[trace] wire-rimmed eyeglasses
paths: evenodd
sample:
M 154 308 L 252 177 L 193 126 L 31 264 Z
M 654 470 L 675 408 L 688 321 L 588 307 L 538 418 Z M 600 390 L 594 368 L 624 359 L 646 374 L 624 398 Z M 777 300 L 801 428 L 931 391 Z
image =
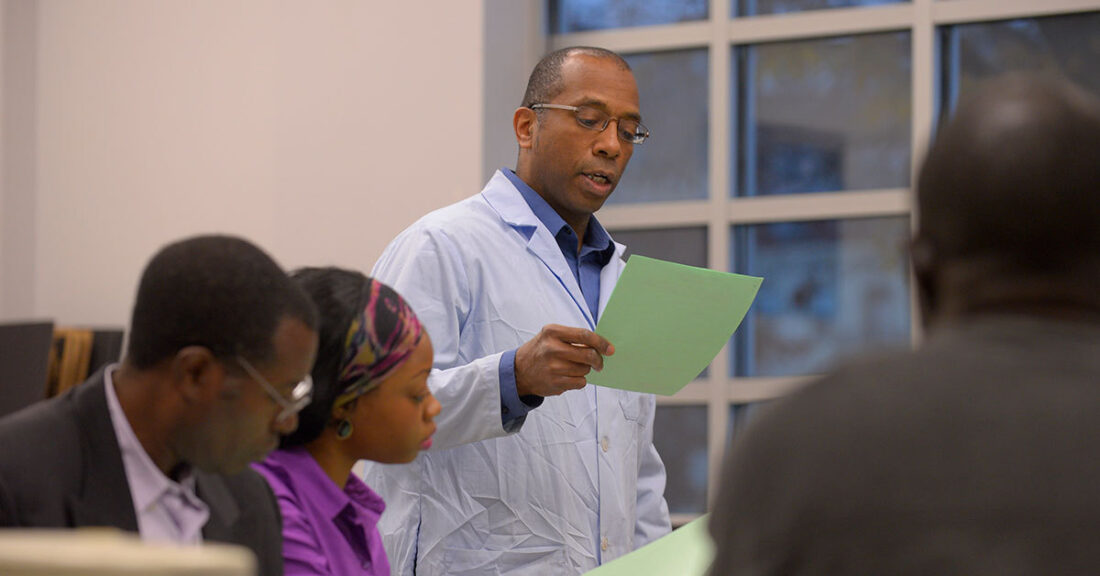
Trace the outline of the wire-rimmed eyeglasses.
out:
M 649 130 L 639 121 L 627 118 L 615 118 L 596 108 L 585 106 L 575 106 L 545 103 L 539 103 L 528 106 L 532 110 L 545 109 L 554 109 L 574 112 L 577 123 L 584 128 L 598 132 L 603 132 L 608 126 L 612 120 L 616 120 L 617 128 L 616 133 L 622 141 L 634 144 L 642 144 L 650 135 Z
M 289 399 L 286 398 L 244 358 L 238 355 L 236 359 L 243 369 L 254 379 L 259 382 L 265 391 L 282 409 L 276 417 L 276 423 L 284 423 L 298 413 L 310 403 L 312 399 L 313 382 L 311 377 L 308 373 L 304 379 L 296 384 L 293 388 Z

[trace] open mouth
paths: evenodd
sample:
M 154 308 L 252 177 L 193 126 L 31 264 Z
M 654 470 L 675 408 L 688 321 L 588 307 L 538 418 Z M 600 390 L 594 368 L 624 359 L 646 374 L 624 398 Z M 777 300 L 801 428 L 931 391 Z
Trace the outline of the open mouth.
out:
M 613 180 L 611 176 L 602 172 L 586 172 L 582 174 L 594 183 L 600 186 L 607 186 L 613 184 Z

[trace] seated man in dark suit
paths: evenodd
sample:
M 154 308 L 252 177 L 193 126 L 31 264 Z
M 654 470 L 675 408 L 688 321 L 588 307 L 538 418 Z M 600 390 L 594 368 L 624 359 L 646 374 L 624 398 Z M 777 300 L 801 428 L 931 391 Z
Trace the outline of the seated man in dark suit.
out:
M 111 365 L 62 396 L 39 403 L 0 420 L 0 527 L 111 526 L 139 533 L 144 540 L 197 544 L 205 540 L 241 544 L 256 552 L 262 574 L 282 574 L 280 522 L 277 505 L 266 483 L 246 465 L 263 457 L 297 426 L 297 413 L 310 399 L 311 384 L 308 378 L 317 346 L 317 317 L 309 298 L 266 253 L 242 239 L 205 235 L 165 246 L 148 264 L 142 276 L 135 303 L 126 355 L 121 364 Z
M 1100 436 L 1100 101 L 1054 78 L 1017 75 L 994 80 L 961 103 L 952 119 L 940 129 L 922 167 L 916 192 L 919 223 L 911 251 L 927 334 L 919 349 L 853 362 L 765 410 L 732 449 L 709 526 L 718 548 L 712 575 L 891 574 L 964 574 L 968 575 L 1093 574 L 1100 570 Z

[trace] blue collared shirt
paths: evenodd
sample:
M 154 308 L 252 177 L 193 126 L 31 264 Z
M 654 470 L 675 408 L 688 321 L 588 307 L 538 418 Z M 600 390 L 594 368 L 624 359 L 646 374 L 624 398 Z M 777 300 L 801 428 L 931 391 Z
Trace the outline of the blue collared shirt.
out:
M 579 254 L 577 250 L 578 242 L 576 232 L 541 196 L 509 169 L 503 167 L 501 171 L 517 189 L 533 212 L 554 236 L 579 285 L 594 322 L 598 321 L 598 312 L 601 271 L 615 253 L 615 247 L 609 235 L 595 217 L 591 216 Z M 519 397 L 516 387 L 515 370 L 515 349 L 506 352 L 501 356 L 499 371 L 502 406 L 502 422 L 507 429 L 509 423 L 524 416 L 542 403 L 542 397 L 532 396 Z

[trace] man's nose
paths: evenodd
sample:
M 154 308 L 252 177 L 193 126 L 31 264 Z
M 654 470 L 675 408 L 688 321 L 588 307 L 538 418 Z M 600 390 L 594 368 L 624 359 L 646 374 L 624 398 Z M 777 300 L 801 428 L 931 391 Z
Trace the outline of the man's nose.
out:
M 618 130 L 619 128 L 617 119 L 610 119 L 608 125 L 598 134 L 594 149 L 595 154 L 606 156 L 610 158 L 615 158 L 621 153 L 622 143 L 618 136 Z
M 298 414 L 295 413 L 283 418 L 276 417 L 274 424 L 275 431 L 279 434 L 284 436 L 292 433 L 297 429 L 299 421 Z

